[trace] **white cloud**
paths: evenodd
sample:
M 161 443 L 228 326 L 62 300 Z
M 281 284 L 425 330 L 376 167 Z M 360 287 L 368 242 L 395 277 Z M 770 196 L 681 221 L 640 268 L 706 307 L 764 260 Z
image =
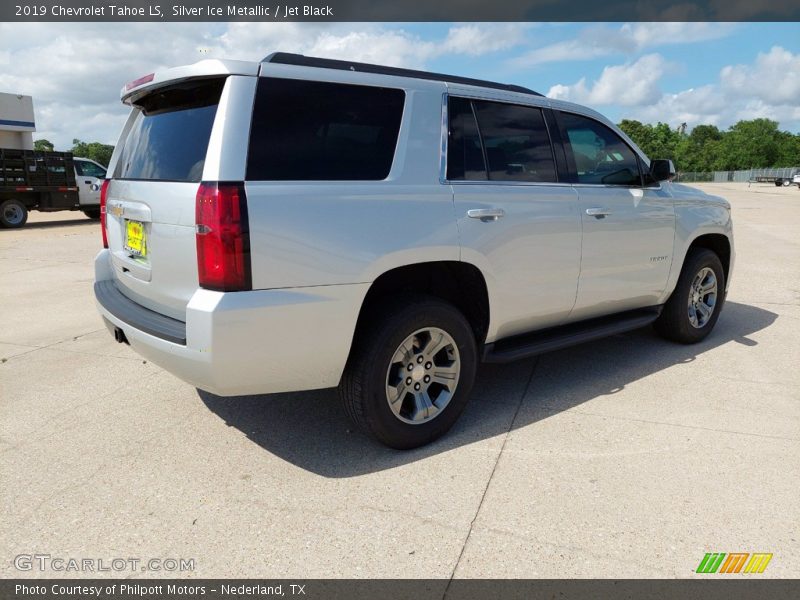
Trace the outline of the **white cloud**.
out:
M 541 64 L 554 62 L 588 60 L 601 57 L 622 54 L 631 55 L 650 48 L 679 44 L 685 44 L 718 39 L 730 35 L 737 26 L 731 23 L 698 23 L 660 22 L 658 23 L 626 23 L 617 28 L 601 25 L 587 27 L 575 38 L 554 43 L 529 51 L 510 61 L 512 65 L 518 68 L 530 67 Z
M 486 24 L 480 25 L 472 24 L 457 26 L 450 29 L 443 46 L 445 52 L 458 54 L 465 54 L 474 56 L 511 48 L 524 42 L 526 31 L 531 28 L 531 24 L 519 23 L 512 24 Z
M 767 53 L 759 53 L 752 64 L 727 66 L 720 70 L 719 81 L 701 87 L 663 95 L 657 103 L 636 107 L 628 113 L 630 117 L 650 122 L 661 121 L 673 124 L 687 123 L 691 126 L 708 123 L 726 127 L 740 120 L 767 118 L 778 121 L 783 128 L 797 129 L 800 124 L 800 55 L 776 46 Z
M 775 46 L 767 53 L 759 53 L 753 65 L 724 66 L 720 74 L 721 86 L 729 93 L 734 93 L 757 98 L 768 104 L 781 105 L 785 104 L 800 105 L 800 54 L 795 55 L 781 47 Z
M 114 143 L 128 110 L 119 102 L 119 90 L 125 82 L 150 72 L 207 58 L 258 60 L 277 50 L 422 69 L 433 58 L 448 55 L 482 55 L 509 48 L 523 41 L 527 25 L 515 24 L 458 25 L 451 27 L 446 36 L 437 40 L 425 40 L 400 28 L 387 28 L 379 24 L 255 23 L 234 22 L 227 24 L 197 23 L 171 23 L 156 25 L 149 23 L 24 23 L 0 23 L 0 90 L 33 95 L 37 121 L 36 138 L 48 138 L 61 149 L 70 147 L 73 138 Z
M 605 67 L 599 78 L 589 86 L 584 78 L 571 85 L 556 85 L 551 88 L 547 95 L 554 98 L 592 105 L 608 105 L 635 106 L 654 103 L 660 99 L 662 94 L 658 83 L 669 64 L 658 54 L 648 54 L 633 62 L 620 65 Z

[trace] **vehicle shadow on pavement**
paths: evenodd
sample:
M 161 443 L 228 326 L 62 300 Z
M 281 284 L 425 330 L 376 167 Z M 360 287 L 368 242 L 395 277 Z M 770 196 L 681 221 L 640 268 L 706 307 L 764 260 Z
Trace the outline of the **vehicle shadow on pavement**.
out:
M 303 392 L 222 398 L 198 389 L 198 394 L 207 407 L 264 449 L 293 464 L 325 477 L 344 478 L 389 469 L 508 432 L 510 428 L 524 428 L 557 412 L 568 410 L 597 397 L 616 393 L 631 383 L 674 365 L 691 362 L 699 355 L 731 342 L 752 346 L 758 343 L 747 337 L 771 325 L 778 318 L 775 313 L 749 305 L 727 302 L 716 328 L 707 339 L 697 345 L 679 345 L 660 339 L 650 327 L 534 358 L 505 365 L 484 365 L 480 367 L 470 403 L 452 430 L 441 439 L 423 448 L 403 452 L 386 448 L 359 431 L 347 419 L 334 389 Z

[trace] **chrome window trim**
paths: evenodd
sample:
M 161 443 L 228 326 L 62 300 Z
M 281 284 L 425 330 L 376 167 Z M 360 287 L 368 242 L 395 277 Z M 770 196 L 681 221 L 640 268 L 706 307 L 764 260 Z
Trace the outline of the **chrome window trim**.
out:
M 448 184 L 447 175 L 447 159 L 449 132 L 449 125 L 448 104 L 449 96 L 447 92 L 442 93 L 442 110 L 441 133 L 440 169 L 439 178 L 440 184 Z

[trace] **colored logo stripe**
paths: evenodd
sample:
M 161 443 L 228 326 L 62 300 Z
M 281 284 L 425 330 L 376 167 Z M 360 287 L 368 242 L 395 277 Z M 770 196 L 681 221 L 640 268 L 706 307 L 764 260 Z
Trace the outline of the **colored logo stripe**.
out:
M 773 555 L 772 553 L 755 553 L 751 555 L 750 560 L 744 570 L 745 573 L 763 573 L 770 561 Z
M 730 553 L 720 569 L 720 573 L 739 573 L 744 565 L 750 553 Z
M 726 555 L 725 553 L 706 553 L 700 564 L 696 570 L 697 573 L 716 573 L 722 561 Z
M 773 553 L 706 553 L 697 568 L 695 573 L 714 574 L 712 573 L 729 574 L 742 572 L 750 574 L 763 573 L 773 556 Z

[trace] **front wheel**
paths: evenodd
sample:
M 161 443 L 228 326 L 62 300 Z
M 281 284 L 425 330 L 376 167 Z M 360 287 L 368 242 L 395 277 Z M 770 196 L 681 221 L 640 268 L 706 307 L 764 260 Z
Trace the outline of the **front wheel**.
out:
M 694 248 L 689 251 L 675 289 L 665 305 L 661 314 L 654 324 L 656 331 L 668 339 L 682 343 L 695 343 L 701 341 L 710 333 L 719 317 L 725 297 L 725 274 L 718 256 L 710 250 L 702 248 Z
M 94 209 L 86 209 L 82 211 L 87 217 L 93 220 L 99 220 L 100 218 L 100 211 L 99 207 Z
M 410 295 L 400 300 L 383 305 L 369 316 L 355 345 L 339 387 L 339 393 L 346 411 L 355 423 L 385 445 L 398 449 L 410 449 L 432 442 L 450 429 L 462 412 L 468 400 L 474 380 L 477 362 L 477 346 L 472 328 L 460 311 L 450 304 L 435 298 Z
M 17 228 L 21 227 L 26 223 L 28 216 L 28 212 L 27 208 L 21 201 L 14 199 L 8 199 L 0 204 L 0 226 L 7 228 Z

